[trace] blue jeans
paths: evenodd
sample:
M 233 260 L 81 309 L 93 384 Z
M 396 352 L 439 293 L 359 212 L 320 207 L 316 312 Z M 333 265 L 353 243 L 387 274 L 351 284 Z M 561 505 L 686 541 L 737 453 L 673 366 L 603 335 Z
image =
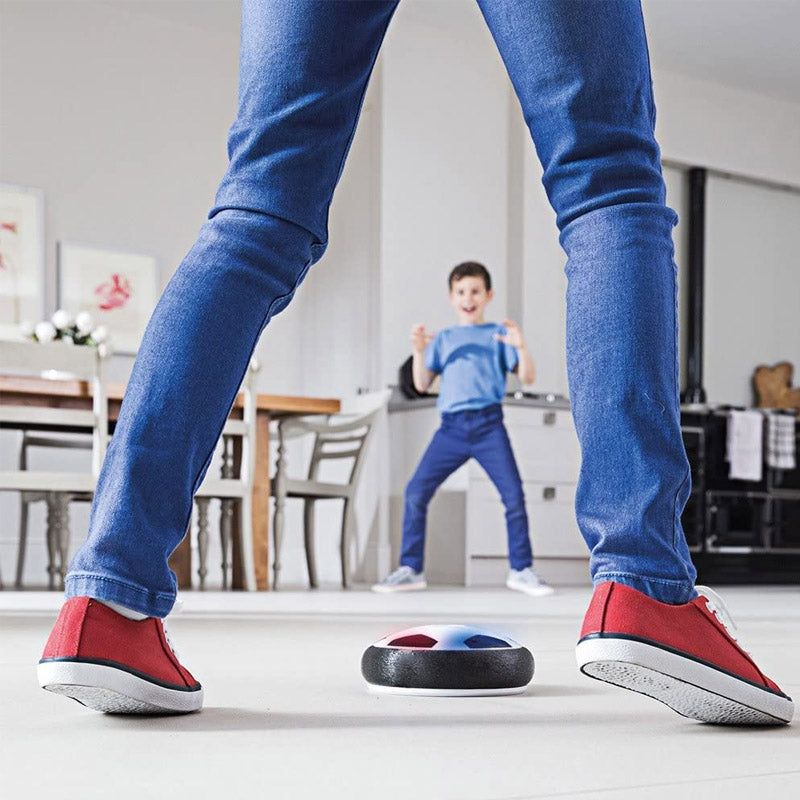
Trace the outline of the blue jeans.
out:
M 502 405 L 491 405 L 481 409 L 442 414 L 442 421 L 405 490 L 402 545 L 400 564 L 408 566 L 419 572 L 423 570 L 427 508 L 436 490 L 448 476 L 471 458 L 475 458 L 497 488 L 505 508 L 509 558 L 512 568 L 518 571 L 532 565 L 532 555 L 523 487 L 508 435 L 503 422 Z
M 168 283 L 148 323 L 97 486 L 87 540 L 74 559 L 66 584 L 67 596 L 84 595 L 114 601 L 144 613 L 164 617 L 173 606 L 177 582 L 166 561 L 188 529 L 194 492 L 200 485 L 256 343 L 270 318 L 286 306 L 306 273 L 327 249 L 328 209 L 355 130 L 367 83 L 396 2 L 308 2 L 304 0 L 244 0 L 238 115 L 229 136 L 230 165 L 199 238 Z M 679 428 L 676 270 L 670 233 L 677 216 L 667 207 L 654 128 L 654 110 L 645 33 L 638 0 L 587 3 L 558 0 L 484 0 L 478 3 L 503 57 L 544 168 L 544 182 L 568 256 L 567 359 L 571 402 L 583 458 L 576 498 L 577 521 L 591 551 L 591 572 L 595 582 L 616 579 L 667 603 L 692 599 L 695 576 L 679 520 L 690 490 L 689 466 Z

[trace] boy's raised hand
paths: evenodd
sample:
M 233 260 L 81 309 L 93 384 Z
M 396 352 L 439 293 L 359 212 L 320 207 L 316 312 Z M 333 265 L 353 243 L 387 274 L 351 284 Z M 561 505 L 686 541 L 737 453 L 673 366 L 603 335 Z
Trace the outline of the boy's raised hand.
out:
M 422 353 L 433 338 L 433 334 L 427 332 L 424 324 L 416 324 L 412 326 L 411 335 L 411 341 L 414 352 Z
M 525 342 L 521 328 L 517 323 L 509 319 L 505 319 L 503 324 L 507 331 L 505 335 L 499 334 L 494 334 L 494 339 L 517 348 L 521 348 L 525 346 Z

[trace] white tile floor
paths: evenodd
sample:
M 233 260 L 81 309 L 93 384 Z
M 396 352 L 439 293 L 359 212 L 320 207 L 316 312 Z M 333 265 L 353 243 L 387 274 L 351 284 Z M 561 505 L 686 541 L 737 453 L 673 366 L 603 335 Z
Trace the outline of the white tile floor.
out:
M 206 706 L 202 714 L 169 718 L 124 718 L 101 715 L 37 688 L 34 667 L 60 601 L 56 594 L 0 592 L 0 679 L 0 795 L 4 798 L 209 798 L 260 796 L 271 798 L 402 798 L 406 800 L 521 800 L 525 798 L 726 798 L 792 798 L 800 795 L 800 724 L 779 729 L 723 729 L 691 722 L 648 699 L 589 680 L 576 672 L 572 650 L 589 592 L 573 588 L 538 601 L 503 590 L 454 590 L 385 597 L 362 591 L 287 592 L 262 595 L 188 594 L 183 613 L 172 618 L 169 624 L 182 658 L 206 685 Z M 391 630 L 433 621 L 493 624 L 515 636 L 534 651 L 537 673 L 526 695 L 503 698 L 405 698 L 367 695 L 359 673 L 360 654 L 368 644 Z M 749 589 L 723 591 L 746 644 L 788 693 L 800 697 L 800 589 Z

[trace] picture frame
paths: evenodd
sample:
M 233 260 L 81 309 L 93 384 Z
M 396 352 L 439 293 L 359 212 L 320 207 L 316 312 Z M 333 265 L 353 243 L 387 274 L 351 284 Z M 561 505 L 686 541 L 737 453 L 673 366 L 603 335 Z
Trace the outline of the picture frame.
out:
M 0 183 L 0 339 L 20 339 L 20 326 L 22 322 L 36 323 L 45 316 L 45 265 L 44 192 L 40 189 Z
M 95 325 L 101 324 L 107 327 L 113 352 L 133 355 L 137 352 L 146 326 L 158 300 L 157 260 L 153 256 L 97 247 L 90 245 L 66 241 L 58 243 L 57 305 L 74 315 L 87 310 L 92 316 Z

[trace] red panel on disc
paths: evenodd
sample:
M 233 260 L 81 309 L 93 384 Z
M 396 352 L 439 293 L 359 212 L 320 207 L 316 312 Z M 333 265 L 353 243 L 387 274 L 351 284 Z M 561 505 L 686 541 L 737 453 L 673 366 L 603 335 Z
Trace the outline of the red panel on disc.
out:
M 394 647 L 425 648 L 431 648 L 436 644 L 436 640 L 423 634 L 413 634 L 392 640 L 389 645 Z

